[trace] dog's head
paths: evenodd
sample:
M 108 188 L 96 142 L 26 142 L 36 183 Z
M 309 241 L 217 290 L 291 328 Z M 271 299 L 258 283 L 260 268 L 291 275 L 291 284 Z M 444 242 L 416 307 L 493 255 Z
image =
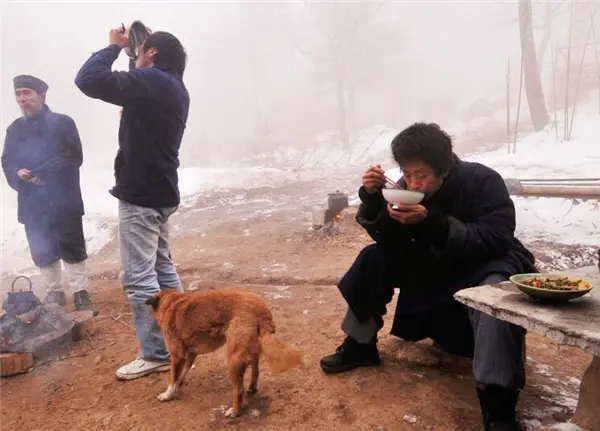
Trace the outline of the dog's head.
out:
M 173 289 L 162 289 L 159 293 L 145 301 L 145 304 L 151 306 L 154 313 L 158 313 L 161 310 L 167 307 L 170 302 L 171 302 L 170 297 L 174 294 L 176 295 L 178 292 Z
M 153 311 L 156 311 L 158 308 L 160 300 L 160 293 L 146 300 L 145 303 L 146 305 L 150 305 L 152 307 Z

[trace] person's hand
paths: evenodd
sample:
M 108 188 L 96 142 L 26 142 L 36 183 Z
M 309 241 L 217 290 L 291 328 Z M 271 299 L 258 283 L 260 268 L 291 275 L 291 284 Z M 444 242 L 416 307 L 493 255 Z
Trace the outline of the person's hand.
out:
M 397 209 L 394 209 L 392 203 L 387 205 L 388 212 L 393 220 L 397 221 L 403 224 L 410 225 L 417 224 L 423 222 L 428 213 L 426 208 L 422 205 L 416 204 L 411 205 L 405 204 L 400 204 L 396 205 Z
M 17 171 L 17 175 L 21 180 L 26 181 L 30 181 L 31 177 L 31 175 L 30 170 L 26 169 L 22 168 L 24 169 L 20 169 Z
M 125 47 L 129 45 L 129 34 L 128 30 L 127 30 L 122 27 L 117 27 L 119 28 L 114 28 L 110 30 L 109 35 L 109 44 L 111 45 L 115 44 L 121 47 L 121 48 Z
M 44 183 L 39 177 L 35 176 L 31 177 L 29 180 L 30 184 L 31 183 L 38 186 L 43 186 L 44 184 Z
M 384 172 L 380 165 L 376 165 L 368 168 L 363 175 L 362 180 L 363 186 L 367 192 L 371 194 L 379 191 L 384 185 L 386 181 L 385 179 Z

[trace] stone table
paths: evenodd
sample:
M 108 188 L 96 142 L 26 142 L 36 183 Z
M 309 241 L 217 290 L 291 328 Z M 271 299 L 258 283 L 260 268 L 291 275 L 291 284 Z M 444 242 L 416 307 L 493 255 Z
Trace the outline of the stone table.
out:
M 509 282 L 494 285 L 473 287 L 456 292 L 455 297 L 459 302 L 498 318 L 515 324 L 553 339 L 559 343 L 578 347 L 593 355 L 592 361 L 585 372 L 581 384 L 578 404 L 571 423 L 586 431 L 600 431 L 600 274 L 596 266 L 565 271 L 588 280 L 595 286 L 590 293 L 580 298 L 561 304 L 536 303 Z

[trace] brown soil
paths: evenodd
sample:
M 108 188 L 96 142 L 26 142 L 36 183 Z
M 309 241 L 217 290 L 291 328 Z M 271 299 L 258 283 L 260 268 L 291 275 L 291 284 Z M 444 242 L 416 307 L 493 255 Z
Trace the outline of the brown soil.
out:
M 2 429 L 91 430 L 200 430 L 205 429 L 306 430 L 480 430 L 480 415 L 469 361 L 440 353 L 427 341 L 411 344 L 388 335 L 390 314 L 382 332 L 380 344 L 384 365 L 375 369 L 363 369 L 341 376 L 324 376 L 317 365 L 320 357 L 333 351 L 344 337 L 339 327 L 345 308 L 334 284 L 369 239 L 347 215 L 340 223 L 341 235 L 329 237 L 311 231 L 306 217 L 282 212 L 235 223 L 223 223 L 202 233 L 188 226 L 174 241 L 173 252 L 186 288 L 194 290 L 235 286 L 261 294 L 273 310 L 281 337 L 302 347 L 309 362 L 309 368 L 273 376 L 263 365 L 258 394 L 246 400 L 241 418 L 227 419 L 223 414 L 231 402 L 231 390 L 222 351 L 199 357 L 177 399 L 161 404 L 155 397 L 166 388 L 167 374 L 160 374 L 128 382 L 116 381 L 116 368 L 137 357 L 137 346 L 128 305 L 119 284 L 114 243 L 95 258 L 92 267 L 92 292 L 101 309 L 93 337 L 66 348 L 53 357 L 37 363 L 27 374 L 1 379 Z M 519 404 L 520 418 L 530 425 L 568 419 L 572 414 L 577 395 L 578 382 L 591 358 L 578 349 L 562 346 L 535 334 L 529 334 L 527 341 L 528 384 Z

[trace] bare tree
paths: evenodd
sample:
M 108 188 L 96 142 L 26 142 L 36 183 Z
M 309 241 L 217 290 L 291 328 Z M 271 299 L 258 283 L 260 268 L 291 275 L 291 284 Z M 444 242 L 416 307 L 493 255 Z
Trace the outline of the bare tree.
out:
M 595 61 L 596 51 L 594 42 L 598 25 L 598 20 L 595 11 L 600 9 L 600 1 L 590 2 L 578 2 L 570 0 L 563 0 L 555 4 L 553 2 L 553 7 L 548 13 L 548 7 L 543 18 L 544 38 L 548 35 L 550 39 L 550 46 L 552 61 L 553 86 L 568 86 L 565 90 L 566 95 L 558 96 L 553 89 L 551 93 L 545 92 L 553 99 L 554 109 L 568 109 L 574 104 L 583 100 L 589 96 L 590 92 L 598 87 L 599 77 L 599 70 Z M 578 70 L 581 56 L 587 49 L 588 53 L 582 66 L 581 75 L 577 80 L 573 79 L 574 72 Z M 555 21 L 559 21 L 558 27 L 567 28 L 566 32 L 555 29 L 556 25 Z M 541 43 L 538 49 L 538 59 L 540 56 Z M 577 92 L 577 100 L 573 100 L 574 93 Z M 538 61 L 538 68 L 543 67 Z M 590 22 L 592 27 L 589 36 Z M 546 100 L 550 105 L 550 97 Z M 534 3 L 534 16 L 536 6 Z
M 358 2 L 354 3 L 340 2 L 311 3 L 305 2 L 304 6 L 311 22 L 315 38 L 309 44 L 309 49 L 302 46 L 293 36 L 289 35 L 296 48 L 312 60 L 315 72 L 323 81 L 333 83 L 337 110 L 337 121 L 340 138 L 345 148 L 350 149 L 350 138 L 354 125 L 354 118 L 358 89 L 368 81 L 376 79 L 370 66 L 383 51 L 376 45 L 381 45 L 386 38 L 381 38 L 382 24 L 374 25 L 376 15 L 385 2 Z
M 535 131 L 542 130 L 549 122 L 549 118 L 546 107 L 537 61 L 536 50 L 533 32 L 532 13 L 532 7 L 531 0 L 519 0 L 519 25 L 523 65 L 524 83 L 532 124 Z
M 549 1 L 539 5 L 539 8 L 543 6 L 545 10 L 543 14 L 534 12 L 534 20 L 536 15 L 542 17 L 541 21 L 536 24 L 535 20 L 533 23 L 534 28 L 543 28 L 544 32 L 541 40 L 536 49 L 537 51 L 537 64 L 540 71 L 543 67 L 545 54 L 550 47 L 552 39 L 552 20 L 556 17 L 569 12 L 569 1 L 563 1 L 553 2 Z

